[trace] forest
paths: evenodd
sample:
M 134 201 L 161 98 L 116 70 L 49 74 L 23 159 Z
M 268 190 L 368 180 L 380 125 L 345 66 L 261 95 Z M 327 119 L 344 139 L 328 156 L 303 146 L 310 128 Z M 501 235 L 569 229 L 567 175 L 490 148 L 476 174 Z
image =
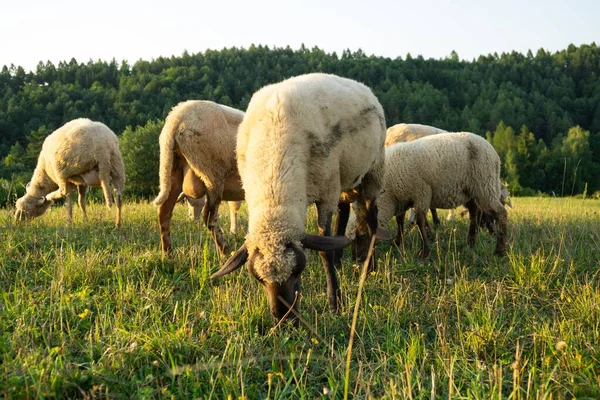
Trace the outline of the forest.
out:
M 27 72 L 20 66 L 3 66 L 0 72 L 0 205 L 12 204 L 31 176 L 44 138 L 61 125 L 75 118 L 85 117 L 105 123 L 119 136 L 127 173 L 127 195 L 134 198 L 148 198 L 156 193 L 158 186 L 158 137 L 165 117 L 174 105 L 187 99 L 205 99 L 245 110 L 253 93 L 264 85 L 309 72 L 326 72 L 358 80 L 371 87 L 384 107 L 388 126 L 402 122 L 432 125 L 450 131 L 470 131 L 486 137 L 499 153 L 503 164 L 502 176 L 513 195 L 600 196 L 600 47 L 592 43 L 568 48 L 554 53 L 543 50 L 482 55 L 471 61 L 461 60 L 456 51 L 443 59 L 427 59 L 408 55 L 394 59 L 369 55 L 359 50 L 328 53 L 318 48 L 272 48 L 260 45 L 243 48 L 231 48 L 135 62 L 132 66 L 126 62 L 91 60 L 84 64 L 73 59 L 55 64 L 40 61 L 35 71 Z

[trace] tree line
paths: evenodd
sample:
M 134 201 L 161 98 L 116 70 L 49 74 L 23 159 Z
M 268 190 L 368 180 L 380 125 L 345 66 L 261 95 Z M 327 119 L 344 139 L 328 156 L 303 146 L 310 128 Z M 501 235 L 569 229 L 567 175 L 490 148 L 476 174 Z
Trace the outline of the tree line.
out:
M 233 48 L 169 57 L 160 57 L 152 61 L 140 60 L 131 65 L 126 62 L 106 61 L 39 63 L 35 71 L 29 72 L 18 66 L 3 66 L 0 75 L 0 204 L 5 205 L 24 190 L 23 184 L 30 178 L 44 138 L 69 120 L 84 117 L 103 122 L 119 135 L 128 176 L 127 193 L 133 196 L 150 197 L 158 188 L 158 135 L 165 117 L 174 105 L 187 99 L 205 99 L 245 110 L 253 93 L 264 85 L 309 72 L 326 72 L 358 80 L 371 87 L 384 107 L 388 126 L 402 122 L 432 125 L 450 131 L 469 131 L 485 136 L 494 145 L 503 162 L 502 175 L 514 195 L 552 194 L 557 195 L 590 194 L 600 190 L 600 47 L 593 43 L 569 48 L 553 53 L 540 49 L 534 55 L 530 50 L 525 55 L 517 52 L 483 55 L 471 61 L 461 60 L 455 52 L 443 59 L 426 59 L 409 55 L 393 59 L 366 55 L 360 50 L 328 53 L 318 48 L 272 48 L 252 45 L 248 49 Z

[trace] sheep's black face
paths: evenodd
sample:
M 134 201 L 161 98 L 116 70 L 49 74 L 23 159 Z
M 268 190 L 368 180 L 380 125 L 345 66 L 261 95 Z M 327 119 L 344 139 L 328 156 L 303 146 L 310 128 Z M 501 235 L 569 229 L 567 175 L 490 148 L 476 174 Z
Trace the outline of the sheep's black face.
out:
M 268 297 L 270 312 L 276 320 L 280 320 L 284 318 L 289 319 L 296 323 L 297 319 L 294 311 L 298 312 L 298 307 L 301 284 L 301 274 L 306 266 L 306 257 L 303 250 L 297 246 L 292 244 L 287 244 L 284 254 L 284 259 L 290 259 L 294 260 L 291 271 L 288 277 L 281 282 L 268 280 L 262 277 L 262 274 L 257 271 L 257 264 L 263 264 L 261 267 L 264 268 L 262 255 L 256 251 L 248 261 L 248 267 L 253 276 L 259 281 L 264 288 Z

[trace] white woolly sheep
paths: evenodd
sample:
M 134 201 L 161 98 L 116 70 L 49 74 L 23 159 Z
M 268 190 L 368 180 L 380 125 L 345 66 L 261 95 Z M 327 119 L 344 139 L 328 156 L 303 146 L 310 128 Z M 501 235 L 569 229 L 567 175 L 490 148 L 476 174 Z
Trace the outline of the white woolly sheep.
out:
M 159 138 L 160 146 L 160 191 L 154 202 L 158 209 L 159 228 L 163 255 L 172 254 L 170 227 L 174 207 L 181 192 L 191 198 L 200 199 L 206 195 L 206 201 L 201 214 L 222 257 L 230 251 L 218 222 L 218 208 L 221 201 L 240 201 L 245 198 L 236 166 L 235 151 L 237 129 L 245 114 L 241 111 L 208 101 L 192 100 L 180 103 L 171 110 L 167 117 Z
M 376 204 L 384 173 L 385 120 L 382 107 L 369 88 L 353 80 L 325 74 L 307 74 L 264 87 L 254 94 L 238 132 L 237 149 L 238 166 L 246 195 L 249 217 L 249 225 L 245 243 L 222 267 L 212 278 L 224 275 L 240 267 L 247 261 L 249 270 L 266 290 L 272 315 L 279 320 L 292 312 L 291 318 L 295 320 L 299 298 L 301 274 L 306 265 L 305 248 L 319 250 L 326 274 L 329 305 L 334 311 L 338 311 L 339 288 L 335 271 L 336 256 L 333 251 L 343 248 L 349 241 L 343 236 L 331 237 L 331 221 L 343 191 L 357 201 L 358 229 L 360 237 L 368 242 L 377 229 Z M 319 236 L 306 234 L 305 229 L 307 207 L 313 203 L 317 206 Z M 342 204 L 338 219 L 347 221 L 350 204 Z M 339 223 L 336 230 L 337 235 L 343 235 L 346 223 Z
M 398 143 L 386 149 L 386 164 L 385 185 L 378 203 L 378 221 L 381 227 L 385 227 L 390 219 L 395 215 L 398 225 L 396 243 L 402 243 L 404 214 L 412 205 L 417 213 L 417 222 L 422 238 L 423 246 L 419 256 L 426 257 L 430 251 L 425 222 L 426 211 L 430 208 L 450 209 L 465 203 L 469 210 L 471 219 L 468 238 L 468 244 L 474 245 L 481 215 L 479 211 L 492 216 L 497 223 L 496 238 L 496 254 L 504 255 L 507 229 L 507 213 L 501 200 L 502 183 L 500 179 L 500 159 L 492 145 L 480 136 L 470 133 L 442 133 L 407 143 Z
M 206 200 L 206 196 L 199 199 L 196 199 L 188 196 L 181 192 L 176 202 L 182 202 L 187 206 L 189 218 L 195 221 L 200 219 L 202 210 L 204 206 Z M 238 228 L 237 213 L 241 206 L 241 201 L 230 201 L 228 203 L 230 215 L 230 233 L 234 235 L 238 234 Z
M 386 134 L 385 148 L 394 144 L 404 142 L 408 142 L 432 135 L 445 132 L 445 130 L 431 126 L 419 124 L 412 124 L 400 123 L 388 128 Z M 431 208 L 431 212 L 434 225 L 438 226 L 440 222 L 435 208 Z M 408 220 L 410 224 L 414 223 L 416 219 L 416 214 L 412 208 L 409 213 Z M 455 220 L 455 213 L 453 208 L 450 212 L 448 219 Z
M 110 184 L 115 189 L 117 210 L 116 224 L 120 228 L 122 220 L 121 213 L 122 204 L 121 195 L 125 181 L 124 165 L 120 154 L 117 136 L 104 124 L 83 118 L 70 121 L 49 135 L 44 141 L 33 176 L 26 189 L 26 194 L 17 200 L 15 219 L 34 218 L 41 215 L 57 200 L 66 196 L 66 203 L 69 223 L 72 221 L 72 199 L 71 194 L 76 185 L 79 193 L 78 200 L 83 213 L 84 220 L 87 220 L 85 197 L 89 186 L 101 186 L 108 207 L 112 207 L 112 197 L 110 191 Z
M 414 141 L 427 136 L 446 132 L 445 130 L 435 127 L 426 125 L 401 123 L 388 128 L 386 135 L 386 139 L 385 146 L 388 147 L 397 143 Z M 488 215 L 482 215 L 480 220 L 484 226 L 493 233 L 493 219 Z M 502 185 L 501 200 L 502 202 L 512 208 L 512 204 L 509 198 L 510 195 L 505 185 Z M 432 220 L 437 227 L 440 222 L 435 208 L 431 208 Z M 413 224 L 416 220 L 416 214 L 412 208 L 409 210 L 408 223 Z M 455 209 L 451 209 L 448 214 L 448 220 L 456 220 Z

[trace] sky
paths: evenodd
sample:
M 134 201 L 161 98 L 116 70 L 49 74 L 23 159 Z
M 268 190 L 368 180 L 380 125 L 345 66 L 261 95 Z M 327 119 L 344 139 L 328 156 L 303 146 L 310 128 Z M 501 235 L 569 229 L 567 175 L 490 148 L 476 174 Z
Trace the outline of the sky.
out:
M 303 44 L 309 48 L 316 46 L 328 52 L 362 49 L 366 54 L 393 58 L 420 55 L 426 58 L 445 58 L 455 50 L 461 59 L 471 60 L 483 54 L 517 51 L 525 53 L 530 49 L 535 53 L 540 47 L 552 52 L 564 49 L 570 44 L 600 44 L 600 0 L 519 0 L 455 0 L 451 1 L 431 0 L 406 1 L 402 0 L 316 0 L 288 1 L 284 0 L 204 1 L 107 0 L 94 2 L 83 0 L 10 0 L 0 6 L 0 66 L 13 64 L 34 71 L 39 61 L 55 63 L 74 59 L 83 64 L 91 60 L 127 60 L 131 65 L 140 59 L 151 60 L 160 57 L 180 56 L 184 51 L 195 53 L 228 47 L 248 48 L 250 44 L 297 48 Z

